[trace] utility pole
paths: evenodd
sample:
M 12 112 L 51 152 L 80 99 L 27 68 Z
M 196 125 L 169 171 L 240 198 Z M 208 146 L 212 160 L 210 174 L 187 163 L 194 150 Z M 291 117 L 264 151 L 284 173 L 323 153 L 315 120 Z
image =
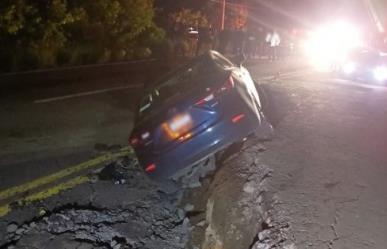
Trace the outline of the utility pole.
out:
M 226 0 L 223 0 L 222 3 L 222 9 L 221 24 L 221 30 L 224 30 L 225 17 L 226 7 Z

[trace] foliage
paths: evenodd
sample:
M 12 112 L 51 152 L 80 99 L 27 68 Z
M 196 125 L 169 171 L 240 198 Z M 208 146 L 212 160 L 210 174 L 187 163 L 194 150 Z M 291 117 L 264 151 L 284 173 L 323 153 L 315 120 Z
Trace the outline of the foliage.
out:
M 197 11 L 190 9 L 182 8 L 182 9 L 176 12 L 171 14 L 170 16 L 174 23 L 181 24 L 182 26 L 189 27 L 195 27 L 195 28 L 207 26 L 209 25 L 207 18 L 201 11 L 197 10 Z
M 137 46 L 142 43 L 141 49 L 149 56 L 149 46 L 154 46 L 163 39 L 164 35 L 163 31 L 156 27 L 153 21 L 154 12 L 153 0 L 85 0 L 81 1 L 75 0 L 1 0 L 0 5 L 0 41 L 2 45 L 0 49 L 0 64 L 3 70 L 16 70 L 40 67 L 48 67 L 66 64 L 73 64 L 92 63 L 103 61 L 121 60 L 133 57 Z
M 241 29 L 246 26 L 248 12 L 247 7 L 245 1 L 239 1 L 239 3 L 231 3 L 226 5 L 226 12 L 225 25 L 228 29 L 235 30 Z

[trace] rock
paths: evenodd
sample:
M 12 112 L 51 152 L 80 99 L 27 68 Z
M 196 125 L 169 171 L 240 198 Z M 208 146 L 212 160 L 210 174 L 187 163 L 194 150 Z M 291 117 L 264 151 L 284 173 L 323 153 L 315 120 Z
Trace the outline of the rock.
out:
M 40 209 L 38 213 L 39 216 L 44 216 L 46 214 L 46 210 L 42 209 Z M 46 218 L 46 217 L 45 216 L 45 218 Z
M 296 244 L 291 243 L 291 244 L 286 245 L 285 244 L 284 249 L 294 249 L 298 248 L 294 245 Z
M 7 229 L 7 233 L 11 233 L 15 232 L 18 228 L 18 226 L 14 223 L 12 223 L 8 225 L 6 231 Z
M 186 217 L 183 221 L 183 227 L 188 228 L 190 223 L 189 219 L 187 218 Z
M 193 189 L 194 188 L 198 188 L 202 186 L 203 185 L 199 182 L 193 182 L 189 184 L 188 187 L 188 188 Z
M 110 242 L 110 246 L 113 248 L 115 248 L 113 247 L 117 245 L 117 241 L 114 240 Z
M 261 195 L 259 195 L 257 201 L 258 204 L 262 204 L 263 202 L 263 196 Z
M 98 175 L 100 180 L 110 180 L 117 184 L 121 184 L 121 182 L 125 182 L 125 179 L 129 178 L 128 177 L 128 171 L 119 166 L 118 163 L 114 162 L 105 166 Z
M 180 188 L 176 183 L 176 182 L 169 180 L 165 180 L 158 182 L 157 186 L 159 191 L 160 191 L 166 194 L 172 194 L 177 192 L 181 189 Z
M 270 235 L 270 230 L 264 230 L 258 234 L 258 237 L 260 241 L 262 241 L 269 237 Z
M 263 152 L 267 150 L 267 148 L 262 144 L 260 144 L 256 147 L 259 147 L 257 148 L 258 152 Z
M 243 191 L 247 193 L 251 194 L 255 192 L 255 189 L 252 185 L 254 184 L 250 182 L 244 185 L 246 186 L 243 187 Z
M 26 230 L 22 228 L 18 228 L 20 229 L 17 229 L 15 233 L 18 235 L 20 235 L 24 233 L 25 231 Z
M 178 211 L 178 217 L 181 221 L 182 220 L 185 218 L 185 214 L 184 210 L 180 209 Z
M 270 246 L 268 244 L 259 242 L 253 246 L 252 249 L 270 249 Z
M 98 177 L 94 175 L 92 177 L 91 175 L 89 182 L 93 184 L 97 182 L 98 181 Z
M 121 244 L 117 244 L 113 247 L 111 248 L 115 249 L 120 249 L 121 248 Z
M 190 204 L 186 204 L 184 208 L 184 209 L 186 212 L 190 212 L 194 210 L 194 205 Z
M 206 221 L 204 220 L 201 221 L 196 224 L 196 226 L 200 227 L 204 227 L 206 225 Z
M 124 184 L 126 183 L 126 180 L 124 179 L 118 179 L 120 180 L 116 180 L 114 183 L 115 185 Z

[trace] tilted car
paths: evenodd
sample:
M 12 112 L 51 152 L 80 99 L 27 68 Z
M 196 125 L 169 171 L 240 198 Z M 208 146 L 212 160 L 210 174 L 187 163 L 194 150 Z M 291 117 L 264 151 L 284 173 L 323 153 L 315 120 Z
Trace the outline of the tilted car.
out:
M 134 149 L 140 164 L 148 175 L 157 179 L 170 178 L 184 168 L 191 166 L 231 144 L 244 139 L 258 130 L 266 121 L 261 111 L 261 102 L 253 80 L 247 70 L 239 65 L 235 65 L 219 53 L 215 51 L 210 51 L 191 62 L 170 73 L 155 84 L 148 90 L 139 105 L 133 130 L 130 136 L 129 140 Z

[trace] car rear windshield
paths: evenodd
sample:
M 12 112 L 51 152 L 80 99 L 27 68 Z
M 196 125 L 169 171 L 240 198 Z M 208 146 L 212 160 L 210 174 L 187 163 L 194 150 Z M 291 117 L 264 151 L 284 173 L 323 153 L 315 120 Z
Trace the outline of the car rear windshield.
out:
M 138 117 L 142 118 L 146 116 L 169 100 L 182 94 L 186 94 L 195 87 L 204 82 L 206 77 L 214 73 L 227 67 L 231 67 L 233 64 L 222 56 L 215 58 L 199 58 L 176 71 L 162 80 L 147 94 L 144 97 L 141 101 L 138 111 Z

